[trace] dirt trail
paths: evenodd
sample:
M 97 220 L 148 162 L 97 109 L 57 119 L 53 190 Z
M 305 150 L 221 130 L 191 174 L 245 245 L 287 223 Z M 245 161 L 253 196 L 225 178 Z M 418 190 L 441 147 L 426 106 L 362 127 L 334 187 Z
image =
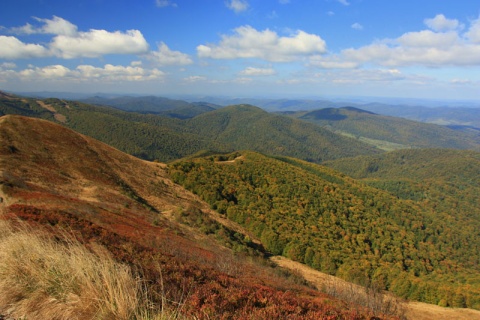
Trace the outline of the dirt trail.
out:
M 404 304 L 406 319 L 417 320 L 480 320 L 480 311 L 471 309 L 457 308 L 446 308 L 430 304 L 418 302 L 408 302 Z M 308 281 L 317 287 L 318 290 L 324 291 L 325 286 L 331 286 L 332 283 L 340 287 L 347 287 L 361 290 L 361 287 L 347 282 L 334 276 L 328 275 L 313 269 L 305 265 L 280 256 L 275 256 L 270 259 L 278 265 L 284 268 L 300 273 Z

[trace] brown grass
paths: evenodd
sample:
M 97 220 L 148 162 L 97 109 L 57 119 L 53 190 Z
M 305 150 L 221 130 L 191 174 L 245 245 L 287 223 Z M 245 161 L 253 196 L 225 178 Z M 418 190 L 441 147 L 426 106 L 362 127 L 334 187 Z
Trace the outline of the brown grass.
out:
M 59 242 L 38 231 L 23 225 L 13 227 L 11 223 L 0 219 L 0 293 L 0 314 L 8 314 L 16 318 L 41 319 L 179 319 L 178 312 L 167 311 L 166 306 L 156 306 L 150 303 L 148 297 L 148 289 L 134 276 L 128 267 L 115 261 L 105 249 L 98 246 L 93 246 L 93 252 L 89 251 L 78 242 L 67 237 L 66 241 Z
M 480 311 L 462 308 L 446 308 L 430 304 L 418 302 L 404 302 L 388 293 L 383 293 L 373 288 L 366 288 L 348 282 L 336 277 L 320 272 L 300 263 L 291 260 L 284 257 L 277 256 L 270 258 L 273 262 L 280 266 L 297 272 L 320 290 L 345 301 L 365 306 L 372 310 L 376 314 L 392 314 L 397 316 L 401 319 L 422 320 L 473 320 L 475 319 L 480 320 Z
M 374 315 L 379 316 L 395 316 L 401 319 L 405 319 L 405 303 L 400 299 L 390 294 L 383 292 L 373 286 L 365 287 L 348 282 L 336 277 L 315 270 L 305 265 L 280 256 L 275 256 L 270 259 L 278 265 L 284 268 L 297 272 L 313 285 L 319 290 L 329 295 L 355 305 L 361 306 L 371 310 Z

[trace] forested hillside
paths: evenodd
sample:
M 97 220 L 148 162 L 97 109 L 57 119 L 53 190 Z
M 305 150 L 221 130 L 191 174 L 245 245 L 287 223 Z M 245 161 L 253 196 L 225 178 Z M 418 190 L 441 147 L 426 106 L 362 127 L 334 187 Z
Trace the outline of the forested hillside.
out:
M 149 114 L 156 114 L 169 117 L 183 119 L 191 118 L 200 114 L 214 110 L 218 107 L 212 104 L 199 102 L 189 103 L 182 100 L 176 100 L 160 97 L 153 96 L 137 97 L 131 97 L 129 96 L 113 98 L 104 98 L 99 96 L 80 100 L 84 103 L 97 105 L 114 107 L 121 110 Z
M 344 107 L 342 108 L 328 108 L 305 112 L 292 113 L 291 115 L 300 119 L 305 120 L 338 133 L 354 137 L 362 141 L 388 151 L 390 150 L 410 148 L 439 148 L 472 149 L 480 150 L 480 135 L 477 133 L 460 132 L 441 125 L 423 123 L 410 120 L 376 114 L 371 112 L 351 107 Z
M 329 159 L 348 157 L 354 154 L 372 154 L 379 153 L 379 150 L 364 143 L 336 134 L 312 124 L 282 116 L 272 114 L 252 105 L 234 105 L 200 115 L 186 122 L 191 131 L 203 137 L 208 137 L 213 140 L 230 146 L 235 150 L 253 150 L 268 154 L 294 157 L 313 162 L 319 162 Z
M 256 153 L 244 152 L 230 155 L 176 162 L 170 166 L 170 174 L 174 180 L 200 196 L 213 207 L 228 218 L 241 224 L 255 234 L 272 254 L 280 254 L 328 273 L 362 284 L 370 283 L 389 290 L 403 297 L 446 306 L 480 308 L 480 282 L 478 253 L 480 249 L 480 215 L 446 210 L 441 205 L 442 198 L 430 198 L 426 200 L 400 199 L 395 195 L 358 181 L 325 167 L 289 158 L 274 159 Z M 467 206 L 471 198 L 463 198 L 459 192 L 456 206 Z M 477 163 L 472 163 L 472 170 L 480 171 Z
M 349 156 L 376 154 L 379 150 L 350 138 L 340 136 L 311 124 L 268 113 L 258 108 L 250 106 L 233 106 L 199 115 L 191 119 L 184 120 L 156 115 L 121 111 L 113 108 L 95 106 L 73 101 L 54 99 L 43 100 L 22 98 L 11 96 L 2 96 L 0 100 L 0 114 L 17 114 L 43 118 L 65 125 L 79 132 L 97 139 L 128 153 L 144 159 L 167 162 L 200 152 L 230 152 L 241 149 L 248 149 L 275 155 L 293 156 L 310 161 L 317 162 Z

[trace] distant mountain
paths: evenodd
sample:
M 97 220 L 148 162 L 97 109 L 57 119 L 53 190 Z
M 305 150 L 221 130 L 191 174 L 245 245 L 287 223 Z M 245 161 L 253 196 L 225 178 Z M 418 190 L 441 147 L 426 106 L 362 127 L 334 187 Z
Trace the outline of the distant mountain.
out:
M 0 114 L 18 114 L 43 118 L 61 123 L 84 134 L 91 136 L 130 154 L 149 160 L 172 161 L 201 151 L 226 152 L 242 149 L 253 150 L 275 155 L 293 156 L 316 162 L 344 157 L 377 153 L 381 151 L 351 138 L 341 136 L 312 124 L 282 116 L 271 114 L 252 106 L 233 106 L 205 113 L 193 118 L 184 120 L 151 114 L 142 114 L 122 111 L 108 107 L 100 107 L 77 102 L 54 99 L 32 99 L 12 97 L 0 99 Z
M 445 126 L 454 126 L 454 129 L 470 128 L 480 130 L 480 104 L 475 107 L 429 107 L 419 106 L 397 105 L 390 105 L 374 103 L 370 103 L 361 106 L 361 108 L 377 113 L 395 117 L 399 117 L 422 122 L 432 123 Z
M 121 110 L 132 112 L 136 112 L 148 114 L 155 114 L 182 119 L 191 118 L 197 115 L 214 110 L 216 106 L 212 104 L 199 102 L 195 103 L 191 103 L 181 100 L 176 100 L 160 97 L 153 96 L 135 97 L 128 96 L 120 97 L 108 98 L 96 96 L 87 99 L 79 100 L 85 103 L 90 104 L 108 106 L 114 107 Z
M 368 111 L 352 107 L 343 107 L 341 108 L 329 108 L 303 112 L 286 113 L 287 115 L 311 122 L 334 132 L 348 136 L 354 137 L 363 142 L 368 143 L 377 147 L 388 151 L 390 150 L 410 148 L 440 148 L 471 149 L 480 150 L 480 132 L 476 133 L 461 132 L 439 125 L 423 123 L 402 118 L 381 115 Z
M 430 123 L 447 126 L 452 126 L 453 129 L 462 131 L 477 133 L 480 129 L 480 102 L 444 102 L 436 101 L 433 103 L 429 101 L 396 99 L 390 103 L 384 102 L 366 102 L 367 99 L 353 99 L 336 100 L 314 99 L 291 99 L 233 98 L 202 97 L 204 101 L 212 102 L 219 105 L 244 104 L 250 104 L 258 106 L 270 112 L 307 111 L 329 108 L 335 108 L 352 107 L 373 112 L 377 114 L 403 118 L 416 121 Z M 371 100 L 389 100 L 385 99 L 371 98 Z

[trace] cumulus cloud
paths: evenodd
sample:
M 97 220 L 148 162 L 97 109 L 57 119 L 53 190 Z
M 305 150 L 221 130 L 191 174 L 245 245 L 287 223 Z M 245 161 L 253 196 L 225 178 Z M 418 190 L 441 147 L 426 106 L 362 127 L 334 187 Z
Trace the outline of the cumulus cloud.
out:
M 148 51 L 148 44 L 140 31 L 136 30 L 129 30 L 125 33 L 119 31 L 111 32 L 104 30 L 97 30 L 93 29 L 87 32 L 79 32 L 76 36 L 59 35 L 54 38 L 50 46 L 55 55 L 66 59 L 82 57 L 88 57 L 93 58 L 108 54 L 142 54 Z
M 431 29 L 438 32 L 449 31 L 457 29 L 461 26 L 458 20 L 454 19 L 448 19 L 442 14 L 438 14 L 433 18 L 424 20 L 425 25 L 426 25 Z
M 426 19 L 425 22 L 431 29 L 414 32 L 409 32 L 402 35 L 395 39 L 387 39 L 380 41 L 358 48 L 349 48 L 330 58 L 333 61 L 338 60 L 352 65 L 370 64 L 374 64 L 391 67 L 408 66 L 412 66 L 417 65 L 431 67 L 454 66 L 480 66 L 480 19 L 472 22 L 470 27 L 465 33 L 461 33 L 461 25 L 455 20 L 451 20 L 446 18 L 441 15 L 438 15 L 431 19 Z M 317 59 L 318 66 L 322 66 L 321 60 Z
M 469 30 L 466 32 L 465 37 L 471 42 L 475 44 L 480 44 L 480 18 L 478 19 L 473 21 Z
M 275 74 L 275 70 L 272 68 L 263 68 L 247 67 L 247 68 L 241 71 L 240 73 L 241 75 L 250 76 L 266 76 L 273 75 Z
M 17 59 L 35 58 L 40 57 L 45 57 L 49 55 L 49 50 L 41 45 L 35 44 L 28 44 L 24 43 L 15 37 L 11 36 L 0 36 L 0 59 L 12 60 Z
M 239 13 L 247 10 L 249 6 L 248 2 L 245 0 L 230 0 L 225 3 L 227 7 L 228 8 L 232 10 L 236 13 Z
M 163 42 L 158 45 L 158 50 L 150 53 L 151 54 L 147 57 L 154 62 L 159 65 L 185 65 L 192 64 L 193 62 L 189 55 L 183 53 L 179 51 L 174 51 L 170 50 L 168 46 Z
M 109 32 L 111 31 L 92 29 L 85 32 L 79 32 L 77 26 L 62 18 L 55 16 L 51 19 L 33 18 L 43 24 L 35 27 L 27 23 L 26 25 L 21 27 L 11 28 L 10 31 L 20 34 L 50 34 L 54 35 L 51 41 L 48 45 L 48 48 L 38 44 L 26 44 L 13 37 L 2 37 L 0 44 L 0 57 L 9 59 L 55 56 L 67 59 L 85 57 L 93 58 L 108 54 L 143 54 L 148 52 L 149 45 L 139 30 L 129 30 L 125 32 L 119 31 Z
M 145 69 L 141 67 L 132 65 L 126 66 L 107 64 L 102 67 L 97 67 L 90 65 L 80 65 L 73 69 L 68 68 L 62 65 L 57 64 L 43 67 L 35 67 L 31 66 L 18 72 L 13 70 L 2 70 L 1 74 L 5 76 L 18 78 L 24 81 L 36 81 L 51 80 L 77 82 L 104 82 L 127 81 L 144 81 L 162 79 L 166 74 L 158 69 Z
M 307 33 L 301 30 L 297 31 L 295 35 L 288 37 L 281 37 L 275 32 L 267 29 L 263 31 L 259 31 L 247 25 L 235 29 L 232 36 L 223 35 L 219 45 L 211 44 L 197 46 L 197 54 L 203 58 L 226 59 L 249 58 L 257 58 L 269 61 L 282 62 L 292 61 L 301 56 L 306 56 L 314 54 L 318 54 L 326 52 L 326 42 L 317 35 Z

